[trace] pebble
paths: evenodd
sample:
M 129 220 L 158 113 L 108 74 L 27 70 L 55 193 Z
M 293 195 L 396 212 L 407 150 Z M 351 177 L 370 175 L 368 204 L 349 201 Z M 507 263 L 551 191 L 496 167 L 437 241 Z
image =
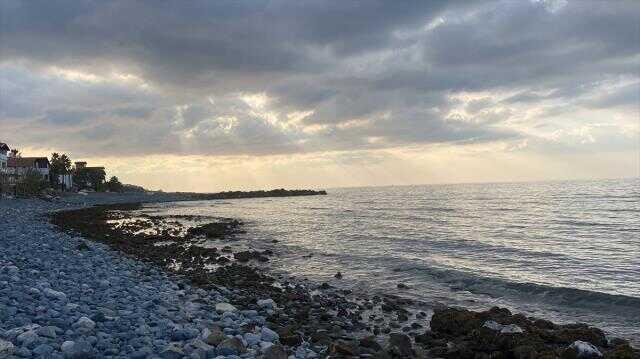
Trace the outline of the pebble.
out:
M 264 338 L 251 327 L 243 328 L 248 323 L 265 324 L 264 310 L 238 310 L 231 300 L 234 296 L 232 290 L 217 287 L 207 290 L 192 287 L 169 275 L 135 259 L 123 256 L 96 242 L 88 242 L 89 251 L 78 246 L 85 241 L 76 236 L 59 232 L 42 218 L 49 212 L 79 205 L 75 203 L 21 200 L 0 200 L 0 227 L 2 231 L 0 266 L 0 357 L 89 358 L 99 357 L 122 358 L 214 358 L 218 353 L 216 347 L 225 341 L 223 348 L 247 358 L 261 356 L 260 346 Z M 239 335 L 243 339 L 231 338 L 214 326 L 223 323 L 232 335 Z M 264 308 L 275 307 L 275 303 L 267 299 Z M 91 205 L 90 195 L 84 199 Z

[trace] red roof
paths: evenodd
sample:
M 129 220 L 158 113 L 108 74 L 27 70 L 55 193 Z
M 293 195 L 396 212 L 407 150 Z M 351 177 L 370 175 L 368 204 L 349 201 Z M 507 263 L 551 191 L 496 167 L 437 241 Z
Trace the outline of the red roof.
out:
M 40 168 L 49 166 L 49 162 L 48 158 L 44 157 L 11 157 L 7 159 L 7 167 L 12 167 L 19 168 L 26 167 L 37 168 L 36 164 L 41 164 Z

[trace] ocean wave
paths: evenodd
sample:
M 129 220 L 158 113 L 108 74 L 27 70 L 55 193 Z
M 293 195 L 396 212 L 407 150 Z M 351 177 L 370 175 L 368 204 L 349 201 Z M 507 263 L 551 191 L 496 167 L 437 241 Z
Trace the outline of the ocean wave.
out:
M 640 320 L 640 298 L 624 295 L 607 293 L 568 287 L 559 287 L 534 283 L 524 283 L 489 277 L 484 277 L 456 270 L 442 269 L 428 266 L 412 265 L 394 267 L 393 272 L 409 272 L 428 276 L 435 280 L 448 286 L 453 290 L 464 290 L 476 294 L 487 295 L 494 298 L 516 296 L 521 300 L 550 303 L 551 304 L 583 308 L 603 312 L 609 312 L 624 313 L 635 312 Z

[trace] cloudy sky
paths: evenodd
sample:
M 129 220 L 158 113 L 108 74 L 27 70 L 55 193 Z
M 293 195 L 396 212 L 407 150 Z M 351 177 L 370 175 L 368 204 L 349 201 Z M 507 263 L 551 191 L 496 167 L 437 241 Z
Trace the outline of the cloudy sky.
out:
M 502 1 L 155 1 L 40 1 L 0 0 L 0 140 L 32 156 L 65 151 L 75 159 L 105 165 L 123 180 L 155 188 L 204 191 L 281 187 L 312 187 L 629 177 L 640 175 L 640 3 L 634 0 Z

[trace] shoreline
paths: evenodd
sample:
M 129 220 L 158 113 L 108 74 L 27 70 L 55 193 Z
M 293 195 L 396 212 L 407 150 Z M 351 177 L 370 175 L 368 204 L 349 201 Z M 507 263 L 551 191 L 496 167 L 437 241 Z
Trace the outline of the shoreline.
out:
M 430 322 L 424 312 L 411 312 L 405 308 L 411 302 L 399 297 L 368 297 L 368 293 L 353 293 L 323 284 L 318 285 L 300 280 L 274 277 L 247 263 L 266 261 L 275 254 L 254 251 L 236 252 L 223 246 L 212 263 L 211 251 L 190 245 L 177 259 L 195 258 L 182 268 L 169 270 L 168 265 L 175 261 L 176 255 L 167 255 L 167 246 L 159 246 L 155 249 L 141 241 L 150 239 L 147 234 L 132 241 L 133 236 L 111 231 L 101 216 L 115 209 L 125 213 L 140 205 L 120 205 L 76 208 L 64 214 L 65 229 L 77 231 L 92 238 L 91 242 L 109 246 L 109 250 L 139 262 L 149 262 L 141 266 L 158 269 L 171 280 L 181 282 L 184 287 L 200 292 L 205 302 L 211 293 L 227 293 L 228 304 L 235 307 L 232 313 L 250 312 L 261 324 L 242 328 L 236 352 L 249 357 L 285 357 L 266 355 L 281 349 L 299 357 L 344 357 L 360 355 L 364 357 L 433 357 L 460 358 L 501 353 L 502 357 L 528 357 L 534 353 L 539 357 L 569 356 L 571 351 L 566 349 L 577 340 L 593 342 L 606 357 L 637 357 L 638 353 L 619 340 L 609 343 L 598 329 L 585 326 L 558 325 L 545 321 L 512 314 L 502 308 L 480 313 L 451 308 L 439 308 Z M 196 339 L 181 340 L 177 345 L 183 350 L 194 342 L 203 342 L 217 352 L 222 341 L 233 338 L 217 335 L 218 343 L 210 336 L 217 331 L 227 334 L 226 326 L 216 329 L 216 324 L 200 329 Z M 241 229 L 241 224 L 227 221 L 212 227 L 214 238 L 223 242 L 232 237 L 234 232 Z M 487 328 L 487 323 L 491 321 L 520 328 L 525 333 L 505 333 L 502 327 Z M 264 333 L 275 334 L 271 350 L 263 348 L 262 339 Z M 164 234 L 152 240 L 159 242 L 165 241 L 172 236 L 169 228 L 163 228 Z M 217 265 L 214 275 L 203 269 L 208 265 Z M 168 247 L 170 253 L 178 253 L 179 244 Z M 82 252 L 81 246 L 94 247 L 81 240 L 76 250 Z M 153 352 L 160 355 L 168 349 L 153 347 Z M 128 229 L 144 229 L 145 225 L 138 223 Z M 191 232 L 186 241 L 194 240 L 199 234 Z M 256 334 L 260 340 L 252 346 L 247 337 L 254 341 Z M 151 221 L 149 226 L 158 226 L 159 222 Z M 117 233 L 121 239 L 117 241 L 112 240 Z M 222 311 L 222 318 L 231 316 Z M 59 206 L 63 210 L 74 206 Z

